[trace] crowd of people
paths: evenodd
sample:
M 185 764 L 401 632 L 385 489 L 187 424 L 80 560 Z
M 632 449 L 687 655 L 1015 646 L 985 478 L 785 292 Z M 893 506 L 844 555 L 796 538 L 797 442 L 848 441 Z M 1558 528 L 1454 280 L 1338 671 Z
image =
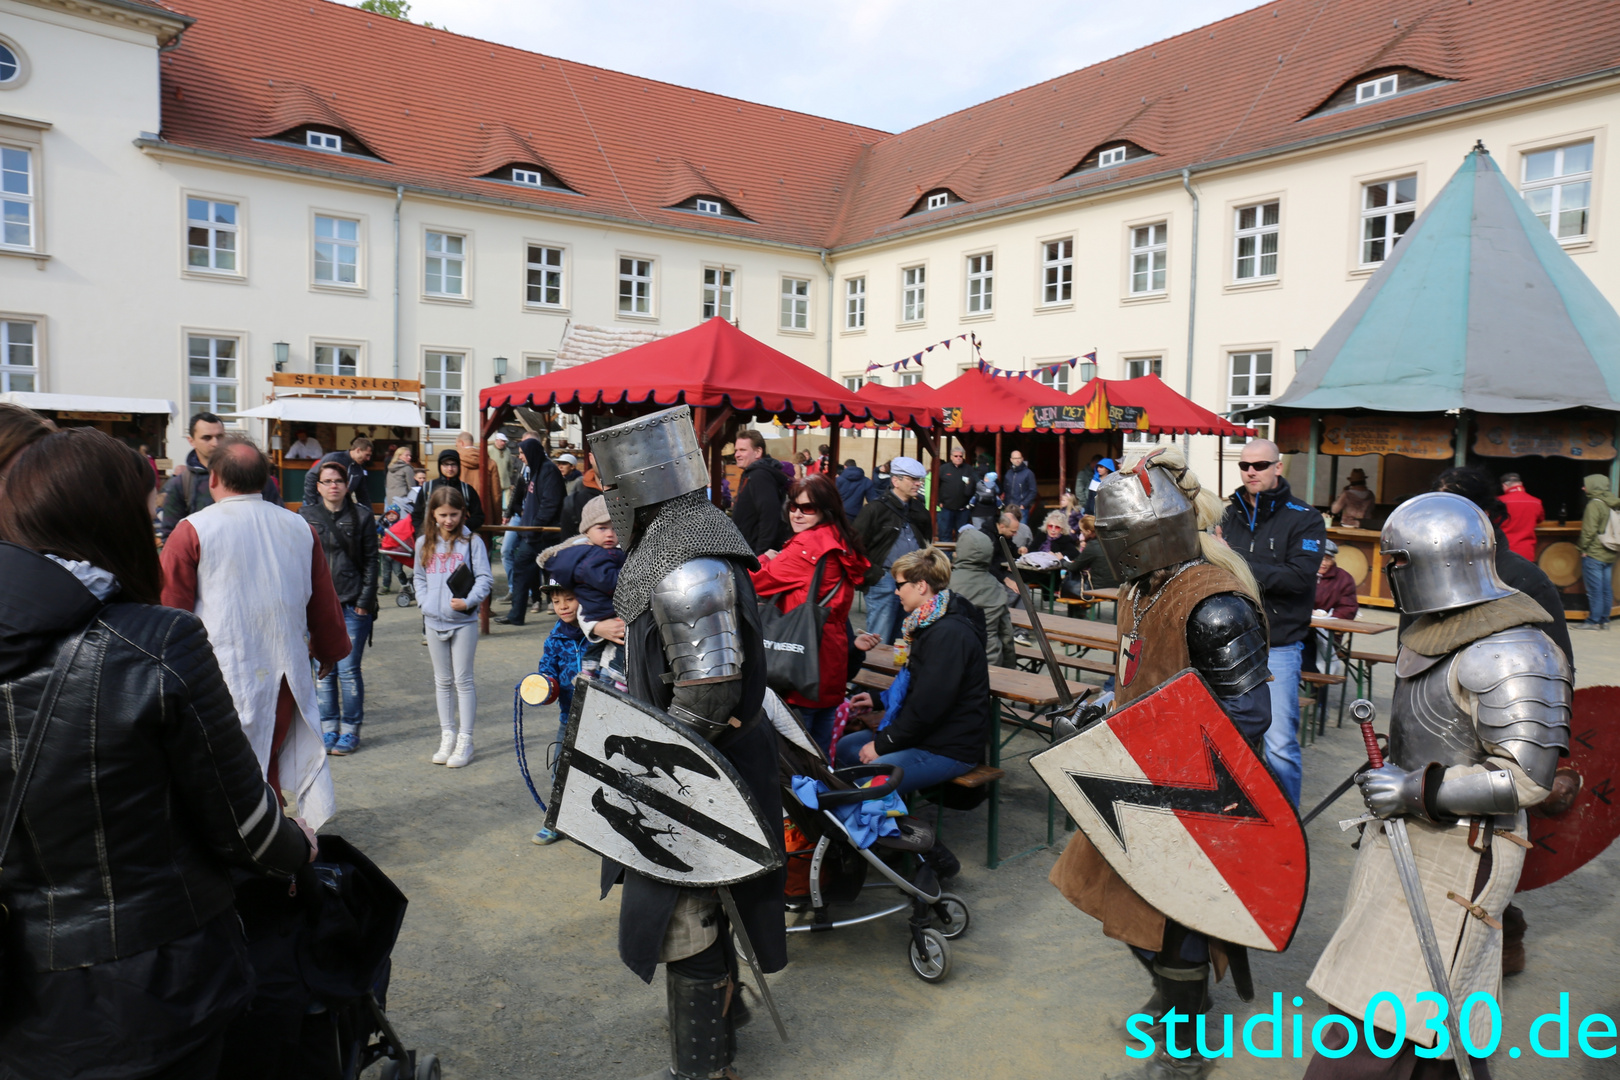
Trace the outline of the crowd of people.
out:
M 499 543 L 512 627 L 543 605 L 551 616 L 536 668 L 556 686 L 558 744 L 564 740 L 577 677 L 604 672 L 639 698 L 691 718 L 734 763 L 766 810 L 779 805 L 767 728 L 714 733 L 760 713 L 769 693 L 787 704 L 832 766 L 898 766 L 905 797 L 981 766 L 992 726 L 991 668 L 1016 666 L 1019 566 L 1057 567 L 1080 594 L 1120 584 L 1121 667 L 1104 687 L 1123 706 L 1183 668 L 1195 667 L 1296 808 L 1302 784 L 1298 689 L 1303 670 L 1331 670 L 1336 650 L 1312 619 L 1357 617 L 1357 591 L 1318 510 L 1291 492 L 1277 445 L 1255 438 L 1238 457 L 1240 485 L 1222 505 L 1173 450 L 1155 455 L 1151 470 L 1179 494 L 1151 549 L 1123 543 L 1143 504 L 1123 501 L 1149 473 L 1099 457 L 1083 492 L 1069 492 L 1043 517 L 1034 472 L 1015 449 L 1004 477 L 955 446 L 930 487 L 922 461 L 897 455 L 873 478 L 822 451 L 779 462 L 758 430 L 736 433 L 738 481 L 728 518 L 712 505 L 706 474 L 660 492 L 620 485 L 601 451 L 551 456 L 541 436 L 496 434 L 483 455 L 467 433 L 437 455 L 433 479 L 399 446 L 384 467 L 380 520 L 369 488 L 370 438 L 327 453 L 303 430 L 284 457 L 308 463 L 299 513 L 285 511 L 267 454 L 208 412 L 191 417 L 188 458 L 159 489 L 145 457 L 94 428 L 61 429 L 20 406 L 0 405 L 0 559 L 13 593 L 0 610 L 0 680 L 13 734 L 0 742 L 0 793 L 10 805 L 0 848 L 12 935 L 6 951 L 8 1024 L 0 1025 L 0 1076 L 197 1077 L 274 1075 L 291 1060 L 263 1047 L 295 1043 L 308 1002 L 274 995 L 253 973 L 286 944 L 271 927 L 337 806 L 328 758 L 358 752 L 365 718 L 364 658 L 383 595 L 405 568 L 430 659 L 439 740 L 429 760 L 454 770 L 474 761 L 479 606 L 496 597 L 491 543 Z M 1493 564 L 1482 593 L 1457 604 L 1498 603 L 1502 626 L 1548 640 L 1547 685 L 1565 685 L 1574 660 L 1560 596 L 1534 562 L 1534 529 L 1545 513 L 1517 476 L 1465 466 L 1442 471 L 1434 487 Z M 734 1028 L 731 945 L 701 931 L 706 905 L 620 868 L 625 890 L 620 955 L 643 978 L 667 964 L 672 1011 Z M 1109 884 L 1113 872 L 1079 832 L 1052 873 L 1061 892 L 1145 956 L 1160 1004 L 1206 1009 L 1212 942 Z M 1579 544 L 1591 606 L 1584 628 L 1606 630 L 1620 525 L 1620 500 L 1593 474 Z M 767 674 L 759 606 L 785 614 L 808 604 L 820 609 L 812 684 L 788 687 Z M 737 892 L 765 971 L 782 966 L 780 879 L 770 875 Z M 690 648 L 681 636 L 709 622 L 671 623 L 660 590 L 674 589 L 731 628 Z M 892 646 L 900 674 L 883 694 L 851 691 L 867 653 Z M 1496 746 L 1490 759 L 1533 795 L 1551 787 L 1551 773 Z M 1352 529 L 1377 512 L 1358 469 L 1333 506 Z M 1319 967 L 1320 991 L 1332 1001 L 1356 958 L 1334 954 Z M 1376 776 L 1363 790 L 1375 812 L 1410 813 Z M 921 855 L 940 880 L 960 871 L 956 856 L 940 844 Z M 1399 594 L 1404 631 L 1431 612 Z M 499 497 L 486 509 L 479 494 L 485 469 Z M 1463 782 L 1447 797 L 1468 811 L 1473 789 Z M 665 929 L 690 936 L 690 952 L 673 951 Z M 675 1076 L 695 1058 L 674 1039 Z M 690 420 L 675 416 L 675 439 L 691 439 Z M 541 827 L 537 845 L 562 838 Z

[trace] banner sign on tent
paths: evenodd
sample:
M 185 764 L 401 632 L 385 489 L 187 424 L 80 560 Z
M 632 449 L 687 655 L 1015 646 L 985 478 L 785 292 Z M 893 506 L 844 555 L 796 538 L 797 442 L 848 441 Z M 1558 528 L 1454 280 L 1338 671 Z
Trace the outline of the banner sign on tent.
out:
M 1426 459 L 1446 459 L 1452 457 L 1452 437 L 1456 423 L 1449 417 L 1422 418 L 1385 415 L 1351 416 L 1329 414 L 1322 417 L 1321 453 L 1336 456 L 1352 456 L 1376 454 L 1393 454 Z M 1309 450 L 1310 418 L 1298 416 L 1278 419 L 1274 437 L 1281 453 L 1303 453 Z
M 1146 409 L 1139 406 L 1123 406 L 1105 405 L 1104 410 L 1097 410 L 1088 405 L 1044 405 L 1030 408 L 1020 426 L 1024 430 L 1046 429 L 1055 430 L 1103 430 L 1107 429 L 1146 430 L 1149 426 Z
M 1477 431 L 1474 452 L 1480 456 L 1495 457 L 1558 456 L 1583 460 L 1612 460 L 1616 455 L 1613 420 L 1606 418 L 1593 418 L 1539 414 L 1513 415 L 1479 414 L 1476 419 Z

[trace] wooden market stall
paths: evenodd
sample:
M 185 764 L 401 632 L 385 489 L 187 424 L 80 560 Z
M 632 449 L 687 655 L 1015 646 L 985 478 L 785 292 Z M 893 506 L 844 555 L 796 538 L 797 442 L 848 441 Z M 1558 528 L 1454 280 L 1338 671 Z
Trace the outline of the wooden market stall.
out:
M 1537 562 L 1563 594 L 1571 616 L 1586 614 L 1576 541 L 1585 500 L 1581 477 L 1598 472 L 1620 488 L 1620 316 L 1529 209 L 1482 145 L 1478 145 L 1326 334 L 1280 397 L 1250 414 L 1269 413 L 1276 421 L 1276 440 L 1283 452 L 1306 455 L 1304 493 L 1324 510 L 1340 488 L 1339 463 L 1353 457 L 1374 471 L 1375 514 L 1358 529 L 1329 528 L 1340 549 L 1339 564 L 1355 577 L 1362 604 L 1393 606 L 1378 554 L 1378 528 L 1394 505 L 1431 487 L 1437 474 L 1451 465 L 1481 464 L 1497 475 L 1516 471 L 1544 506 L 1549 520 L 1537 529 Z M 1317 480 L 1326 456 L 1329 493 L 1324 501 Z
M 179 411 L 172 400 L 132 398 L 99 395 L 9 391 L 0 394 L 0 401 L 25 407 L 51 420 L 59 427 L 95 427 L 155 459 L 155 468 L 166 476 L 172 467 L 168 451 L 184 454 L 185 444 L 177 440 L 187 432 L 179 431 L 173 448 L 166 441 L 167 428 L 171 421 L 179 418 Z

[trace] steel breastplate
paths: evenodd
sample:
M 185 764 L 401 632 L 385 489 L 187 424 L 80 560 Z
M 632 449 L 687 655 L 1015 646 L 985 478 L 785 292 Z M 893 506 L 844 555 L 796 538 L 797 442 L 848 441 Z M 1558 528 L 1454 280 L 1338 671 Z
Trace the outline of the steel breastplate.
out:
M 1456 658 L 1453 653 L 1414 675 L 1398 677 L 1394 692 L 1388 758 L 1403 769 L 1414 770 L 1435 762 L 1446 766 L 1479 764 L 1486 761 L 1487 753 L 1477 734 L 1471 716 L 1451 694 L 1449 676 Z

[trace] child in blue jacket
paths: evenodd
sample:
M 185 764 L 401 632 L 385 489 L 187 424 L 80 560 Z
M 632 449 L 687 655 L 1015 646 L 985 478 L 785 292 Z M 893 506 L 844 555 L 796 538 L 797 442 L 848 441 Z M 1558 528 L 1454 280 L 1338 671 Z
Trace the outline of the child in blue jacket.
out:
M 557 702 L 559 709 L 558 735 L 553 750 L 547 755 L 551 762 L 552 776 L 555 782 L 555 764 L 566 736 L 574 688 L 574 679 L 580 673 L 583 661 L 590 646 L 578 624 L 579 602 L 572 590 L 562 587 L 555 578 L 548 575 L 544 588 L 557 619 L 544 644 L 538 667 L 538 673 L 551 679 L 557 687 Z M 548 845 L 562 838 L 554 831 L 543 827 L 531 838 L 535 844 Z

